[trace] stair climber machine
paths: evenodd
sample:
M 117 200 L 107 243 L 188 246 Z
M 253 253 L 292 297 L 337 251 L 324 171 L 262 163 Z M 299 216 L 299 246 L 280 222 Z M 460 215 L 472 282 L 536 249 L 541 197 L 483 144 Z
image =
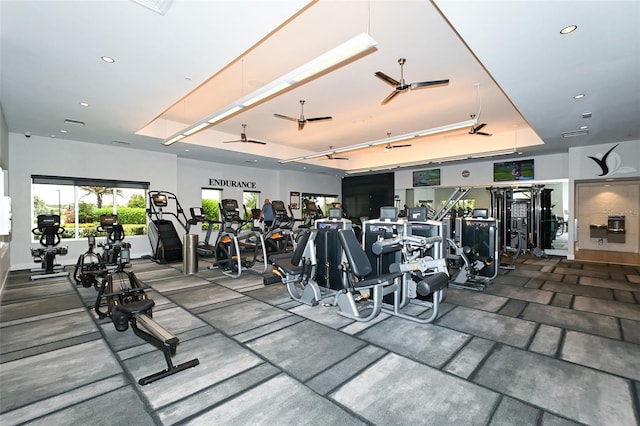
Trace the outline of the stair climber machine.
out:
M 499 221 L 494 218 L 488 217 L 488 209 L 474 209 L 470 217 L 457 217 L 443 222 L 443 234 L 446 238 L 445 245 L 445 255 L 448 259 L 451 267 L 458 271 L 448 286 L 453 287 L 481 291 L 485 289 L 498 274 L 499 267 L 498 256 L 498 233 Z
M 122 249 L 120 256 L 121 263 L 102 280 L 98 290 L 98 295 L 94 307 L 99 319 L 110 318 L 118 332 L 125 332 L 130 326 L 136 336 L 163 352 L 167 368 L 138 380 L 139 385 L 146 385 L 198 365 L 199 359 L 194 359 L 175 366 L 171 358 L 176 354 L 179 339 L 152 319 L 152 309 L 155 304 L 153 300 L 147 297 L 144 286 L 133 273 L 124 270 L 125 264 L 129 262 L 129 249 Z
M 70 272 L 64 272 L 65 266 L 56 263 L 55 259 L 57 255 L 66 255 L 68 251 L 67 247 L 59 247 L 64 229 L 60 224 L 60 216 L 53 214 L 42 214 L 37 216 L 37 227 L 32 229 L 32 233 L 38 238 L 42 247 L 36 248 L 31 248 L 31 254 L 34 258 L 34 261 L 42 265 L 40 268 L 34 268 L 30 270 L 37 274 L 31 275 L 30 279 L 34 280 L 46 278 L 68 276 Z
M 244 220 L 241 216 L 237 201 L 232 199 L 225 199 L 220 202 L 221 228 L 215 246 L 215 262 L 209 269 L 219 269 L 226 275 L 232 278 L 239 278 L 244 271 L 262 274 L 268 270 L 268 262 L 264 238 L 261 232 L 250 229 L 243 229 L 251 221 Z
M 183 228 L 185 232 L 188 232 L 188 220 L 175 194 L 165 191 L 149 191 L 148 195 L 149 201 L 147 212 L 149 219 L 148 236 L 151 244 L 152 252 L 152 259 L 158 263 L 168 263 L 182 261 L 183 249 L 181 239 L 177 232 L 173 221 L 164 218 L 167 216 L 174 218 L 177 223 Z M 174 208 L 171 210 L 167 209 L 170 205 Z

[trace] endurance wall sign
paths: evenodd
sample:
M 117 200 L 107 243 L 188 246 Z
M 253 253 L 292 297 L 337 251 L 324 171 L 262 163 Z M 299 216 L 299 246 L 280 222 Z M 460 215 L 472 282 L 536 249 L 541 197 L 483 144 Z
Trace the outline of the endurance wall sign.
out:
M 250 181 L 240 181 L 228 179 L 209 179 L 209 186 L 219 186 L 237 188 L 241 188 L 256 189 L 256 182 Z

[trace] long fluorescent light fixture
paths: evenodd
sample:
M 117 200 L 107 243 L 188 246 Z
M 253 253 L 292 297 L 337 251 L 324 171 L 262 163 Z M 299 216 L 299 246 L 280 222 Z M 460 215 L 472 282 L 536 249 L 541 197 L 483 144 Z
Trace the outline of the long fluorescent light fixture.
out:
M 358 58 L 374 51 L 378 43 L 366 33 L 362 33 L 346 42 L 328 51 L 314 59 L 229 105 L 215 112 L 162 141 L 163 145 L 167 146 L 206 128 L 242 110 L 247 109 L 269 98 L 288 90 L 293 86 L 305 83 L 325 72 L 339 66 L 343 65 L 348 61 Z
M 328 150 L 311 154 L 296 157 L 288 159 L 278 160 L 282 164 L 297 161 L 312 159 L 360 149 L 401 141 L 417 137 L 421 137 L 446 132 L 476 125 L 478 121 L 477 119 L 472 119 L 466 121 L 450 124 L 429 129 L 422 130 L 405 134 L 357 144 Z
M 430 165 L 456 161 L 478 159 L 520 153 L 515 149 L 507 149 L 509 150 L 494 151 L 472 154 L 430 159 L 392 165 L 358 169 L 345 171 L 345 175 L 372 172 L 390 170 L 409 167 L 424 166 L 430 166 Z

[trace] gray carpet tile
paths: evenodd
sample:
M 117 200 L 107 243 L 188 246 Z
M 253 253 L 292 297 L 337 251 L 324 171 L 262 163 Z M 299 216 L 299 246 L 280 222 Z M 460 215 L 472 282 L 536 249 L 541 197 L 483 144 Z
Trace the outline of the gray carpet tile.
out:
M 303 321 L 247 343 L 247 346 L 260 355 L 298 380 L 305 381 L 356 352 L 367 344 L 363 341 L 327 327 L 310 321 Z
M 571 309 L 557 307 L 544 305 L 529 304 L 522 313 L 521 317 L 528 320 L 555 326 L 618 339 L 621 337 L 620 329 L 618 325 L 618 320 L 612 316 L 608 316 L 586 312 L 575 311 Z
M 280 375 L 202 414 L 188 422 L 189 425 L 281 425 L 281 426 L 306 424 L 323 425 L 362 425 L 366 424 L 336 404 L 318 395 L 300 383 L 285 375 Z
M 640 305 L 633 303 L 622 302 L 614 301 L 600 300 L 592 298 L 580 296 L 576 296 L 574 301 L 573 308 L 580 311 L 590 312 L 638 321 L 640 321 Z
M 157 413 L 163 424 L 173 424 L 191 418 L 208 411 L 214 406 L 218 405 L 222 402 L 240 394 L 281 373 L 281 370 L 269 364 L 260 364 L 253 368 L 250 368 L 238 374 L 210 386 L 185 398 L 160 408 Z
M 362 339 L 404 356 L 438 368 L 445 364 L 472 337 L 467 334 L 431 324 L 422 324 L 411 322 L 395 317 L 391 317 L 367 329 L 357 335 Z
M 374 424 L 386 425 L 399 424 L 444 425 L 483 424 L 488 421 L 499 398 L 497 393 L 395 354 L 388 354 L 331 394 L 330 397 Z
M 542 304 L 548 304 L 553 296 L 553 292 L 522 287 L 522 288 L 511 286 L 496 284 L 486 289 L 485 293 L 524 301 Z
M 529 347 L 530 351 L 553 357 L 557 353 L 560 341 L 562 337 L 562 329 L 555 327 L 541 324 L 535 334 L 534 338 Z
M 473 335 L 523 348 L 528 344 L 536 327 L 535 322 L 472 309 L 460 306 L 447 314 L 438 320 L 438 324 L 456 330 Z
M 614 299 L 612 290 L 607 288 L 603 288 L 591 286 L 560 282 L 546 281 L 541 288 L 549 291 L 568 294 L 592 297 L 601 299 L 612 300 Z
M 96 340 L 74 346 L 68 347 L 5 363 L 0 370 L 0 412 L 9 411 L 40 400 L 51 397 L 87 384 L 121 373 L 122 371 L 113 354 L 102 341 Z
M 632 425 L 636 422 L 629 382 L 621 378 L 578 365 L 527 352 L 508 346 L 499 346 L 489 357 L 475 377 L 475 382 L 494 390 L 518 399 L 527 401 L 532 404 L 582 423 L 598 425 L 610 424 L 623 425 Z
M 127 386 L 79 403 L 62 409 L 56 412 L 45 416 L 29 423 L 31 425 L 45 426 L 56 425 L 89 424 L 96 425 L 123 424 L 140 426 L 155 425 L 156 421 L 146 409 L 144 403 L 131 386 Z M 116 410 L 108 410 L 104 408 L 107 404 L 119 408 Z
M 239 334 L 289 316 L 292 315 L 290 313 L 265 303 L 250 299 L 248 301 L 227 306 L 200 314 L 200 318 L 212 325 L 213 327 L 231 335 Z
M 631 342 L 636 344 L 640 344 L 640 322 L 623 319 L 620 320 L 623 334 L 623 339 L 626 341 Z
M 128 382 L 123 373 L 83 385 L 68 391 L 33 402 L 11 411 L 0 413 L 0 423 L 4 426 L 23 424 L 38 418 L 43 418 L 49 414 L 57 412 L 71 406 L 89 401 L 90 404 L 97 397 L 101 395 L 108 394 L 112 391 L 118 389 L 128 386 Z M 90 417 L 79 413 L 74 416 L 66 415 L 65 422 L 48 423 L 50 424 L 88 424 Z M 104 408 L 110 406 L 111 398 L 107 398 L 101 405 L 92 404 L 94 408 L 107 414 L 114 410 Z M 136 396 L 131 394 L 132 407 L 137 410 L 142 410 L 144 415 L 147 411 L 144 406 L 141 407 L 135 404 Z
M 593 264 L 554 257 L 542 258 L 520 256 L 515 271 L 502 271 L 484 293 L 450 288 L 435 324 L 419 324 L 384 313 L 366 324 L 338 316 L 331 297 L 314 308 L 291 300 L 283 284 L 263 286 L 261 275 L 246 273 L 236 280 L 223 275 L 219 269 L 207 270 L 208 260 L 200 260 L 198 274 L 183 275 L 182 264 L 160 265 L 148 260 L 135 260 L 129 269 L 150 286 L 146 294 L 156 302 L 152 317 L 180 340 L 173 362 L 178 364 L 198 357 L 201 364 L 146 386 L 137 385 L 138 378 L 167 368 L 162 352 L 128 331 L 118 332 L 108 317 L 100 321 L 91 309 L 97 294 L 94 288 L 77 287 L 71 278 L 49 278 L 32 283 L 28 271 L 10 272 L 0 304 L 0 425 L 29 424 L 231 424 L 235 425 L 410 424 L 502 425 L 507 424 L 561 425 L 594 424 L 636 425 L 640 423 L 640 317 L 640 268 Z M 411 305 L 404 309 L 419 315 L 425 307 Z
M 525 425 L 536 425 L 541 414 L 540 410 L 522 402 L 509 397 L 503 397 L 499 405 L 490 422 L 490 426 L 502 426 Z
M 635 380 L 640 381 L 640 345 L 614 340 L 573 331 L 567 331 L 563 344 L 561 354 L 561 358 L 568 361 L 597 369 Z
M 467 379 L 484 359 L 493 347 L 496 342 L 476 337 L 474 337 L 455 356 L 443 369 L 457 376 Z
M 447 292 L 446 301 L 453 304 L 466 306 L 472 308 L 493 312 L 497 312 L 499 310 L 507 303 L 508 299 L 505 297 L 492 295 L 487 293 L 464 290 L 453 288 L 449 288 Z
M 637 284 L 635 283 L 623 281 L 615 281 L 610 279 L 604 278 L 597 278 L 593 277 L 581 276 L 579 280 L 579 284 L 587 286 L 593 286 L 605 288 L 621 290 L 630 291 L 638 291 L 639 289 Z
M 157 409 L 184 399 L 200 391 L 230 378 L 263 363 L 261 359 L 231 339 L 218 333 L 200 338 L 181 342 L 173 361 L 175 365 L 197 358 L 201 364 L 145 386 L 138 386 L 153 408 Z M 136 380 L 167 368 L 162 353 L 156 350 L 137 357 L 127 359 L 124 364 Z
M 77 336 L 96 332 L 97 328 L 85 310 L 81 310 L 65 315 L 61 315 L 39 320 L 27 322 L 11 326 L 2 327 L 0 335 L 0 353 L 4 354 L 10 352 L 50 343 L 61 340 L 69 339 Z

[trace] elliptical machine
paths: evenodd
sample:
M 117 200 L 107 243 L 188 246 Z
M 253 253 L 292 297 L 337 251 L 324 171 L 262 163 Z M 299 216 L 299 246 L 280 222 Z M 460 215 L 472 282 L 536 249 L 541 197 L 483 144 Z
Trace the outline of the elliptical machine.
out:
M 44 247 L 35 248 L 31 248 L 31 254 L 34 258 L 34 262 L 42 264 L 42 268 L 34 268 L 30 271 L 38 273 L 30 277 L 31 280 L 44 279 L 42 278 L 69 276 L 69 272 L 63 272 L 65 267 L 55 263 L 56 255 L 66 255 L 68 251 L 68 247 L 58 247 L 61 241 L 61 237 L 64 232 L 64 228 L 60 226 L 60 216 L 53 214 L 42 214 L 37 216 L 37 227 L 32 229 L 32 233 L 39 237 L 39 242 Z
M 268 263 L 264 237 L 260 231 L 243 229 L 249 222 L 241 217 L 237 201 L 233 199 L 225 199 L 220 202 L 220 212 L 222 223 L 215 246 L 215 263 L 208 268 L 213 269 L 221 268 L 222 273 L 232 278 L 239 278 L 244 270 L 262 274 L 268 270 Z M 262 269 L 255 267 L 259 261 L 262 265 Z
M 145 292 L 145 287 L 132 272 L 125 271 L 124 267 L 129 261 L 129 250 L 125 247 L 120 254 L 120 262 L 115 270 L 105 276 L 98 289 L 98 295 L 94 307 L 96 313 L 100 319 L 110 318 L 118 332 L 125 332 L 130 325 L 135 335 L 162 351 L 168 368 L 137 380 L 140 385 L 145 385 L 177 373 L 186 369 L 197 366 L 200 362 L 197 358 L 175 366 L 170 358 L 176 354 L 179 339 L 152 319 L 152 309 L 155 303 L 152 299 L 148 298 Z

